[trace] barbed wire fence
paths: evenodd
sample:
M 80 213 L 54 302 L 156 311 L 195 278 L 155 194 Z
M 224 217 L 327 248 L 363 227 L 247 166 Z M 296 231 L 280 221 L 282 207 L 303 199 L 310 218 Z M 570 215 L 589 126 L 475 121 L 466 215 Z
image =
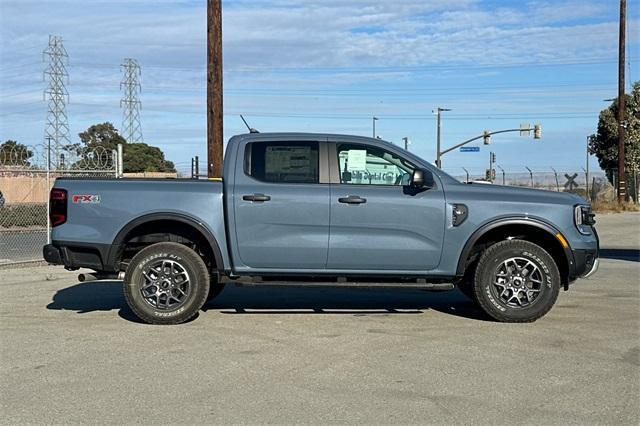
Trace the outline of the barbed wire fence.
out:
M 562 192 L 571 192 L 579 195 L 591 202 L 610 202 L 615 200 L 615 185 L 611 184 L 604 172 L 600 171 L 592 171 L 588 175 L 584 169 L 564 169 L 551 167 L 547 170 L 533 169 L 529 172 L 525 167 L 519 168 L 523 171 L 514 171 L 514 168 L 502 168 L 497 165 L 492 183 L 502 185 L 534 188 Z M 483 182 L 488 183 L 485 169 L 460 167 L 460 171 L 445 170 L 462 182 Z M 636 173 L 629 173 L 627 177 L 627 192 L 630 196 L 630 201 L 637 203 L 639 198 L 640 176 Z
M 117 153 L 101 147 L 91 149 L 74 147 L 58 151 L 58 158 L 52 158 L 56 152 L 47 144 L 43 144 L 31 146 L 3 144 L 0 148 L 0 265 L 15 264 L 42 260 L 42 247 L 49 241 L 50 229 L 48 210 L 48 202 L 49 192 L 56 178 L 66 176 L 91 177 L 117 177 Z

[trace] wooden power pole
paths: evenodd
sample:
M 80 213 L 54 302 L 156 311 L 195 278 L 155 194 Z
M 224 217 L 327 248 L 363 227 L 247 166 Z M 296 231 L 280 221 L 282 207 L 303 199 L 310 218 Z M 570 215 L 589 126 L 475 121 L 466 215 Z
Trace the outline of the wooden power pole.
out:
M 222 52 L 222 11 L 221 0 L 208 0 L 207 9 L 207 155 L 207 172 L 208 178 L 221 178 L 223 165 L 223 75 Z
M 626 24 L 626 0 L 620 0 L 619 46 L 618 89 L 618 130 L 619 134 L 618 149 L 618 203 L 623 203 L 626 197 L 625 170 L 625 133 L 626 128 L 625 119 L 625 46 Z

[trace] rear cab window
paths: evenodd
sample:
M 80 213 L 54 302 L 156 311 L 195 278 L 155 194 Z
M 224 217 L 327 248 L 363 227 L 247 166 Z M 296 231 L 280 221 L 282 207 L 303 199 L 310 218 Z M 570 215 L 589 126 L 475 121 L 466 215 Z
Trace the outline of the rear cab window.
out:
M 244 170 L 245 174 L 259 181 L 270 183 L 297 183 L 310 184 L 319 183 L 319 142 L 305 141 L 285 142 L 252 142 L 246 145 L 245 154 Z

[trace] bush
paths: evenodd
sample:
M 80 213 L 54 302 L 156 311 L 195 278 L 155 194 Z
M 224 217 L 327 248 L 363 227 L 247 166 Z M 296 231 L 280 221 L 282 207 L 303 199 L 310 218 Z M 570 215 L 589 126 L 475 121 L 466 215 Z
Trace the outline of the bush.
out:
M 29 227 L 46 227 L 47 223 L 47 207 L 46 203 L 22 203 L 20 204 L 6 204 L 0 208 L 0 228 Z
M 618 204 L 617 201 L 605 202 L 598 201 L 591 204 L 593 209 L 597 213 L 619 213 L 627 211 L 635 212 L 640 211 L 640 205 L 632 203 L 626 202 L 622 204 Z

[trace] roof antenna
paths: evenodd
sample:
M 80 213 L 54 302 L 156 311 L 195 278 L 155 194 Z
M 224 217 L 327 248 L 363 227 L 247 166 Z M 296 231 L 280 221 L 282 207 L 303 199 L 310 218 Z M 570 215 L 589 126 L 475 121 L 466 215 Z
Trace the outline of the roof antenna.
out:
M 245 119 L 241 113 L 240 116 L 245 125 L 248 129 L 250 133 L 260 133 L 259 131 L 254 128 L 250 127 Z

